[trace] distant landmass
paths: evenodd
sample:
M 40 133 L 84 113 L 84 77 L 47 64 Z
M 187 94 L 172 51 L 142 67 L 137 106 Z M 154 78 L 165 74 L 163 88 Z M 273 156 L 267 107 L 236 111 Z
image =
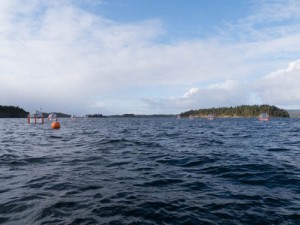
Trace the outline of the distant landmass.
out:
M 14 106 L 1 106 L 0 104 L 0 118 L 26 118 L 28 114 L 24 109 Z
M 111 115 L 106 117 L 123 117 L 128 118 L 133 117 L 137 118 L 152 117 L 175 117 L 175 115 L 171 114 L 153 114 L 149 115 L 137 114 L 138 115 L 134 114 L 124 114 L 120 115 Z
M 296 109 L 291 109 L 293 110 L 287 110 L 291 118 L 300 118 L 300 110 Z
M 71 115 L 59 112 L 51 112 L 54 113 L 55 113 L 58 118 L 70 118 L 71 116 Z M 44 117 L 46 118 L 50 115 L 48 114 L 52 114 L 50 113 L 45 113 L 43 112 Z
M 101 114 L 88 114 L 83 117 L 92 118 L 100 118 L 105 117 Z
M 187 117 L 191 116 L 196 117 L 206 117 L 210 114 L 213 114 L 218 117 L 256 117 L 260 114 L 265 112 L 269 114 L 271 117 L 300 118 L 300 110 L 287 110 L 281 109 L 275 106 L 265 105 L 244 105 L 240 106 L 232 107 L 210 108 L 206 109 L 191 110 L 184 112 L 179 115 L 182 117 Z M 0 118 L 26 118 L 29 113 L 23 109 L 17 106 L 0 106 Z M 170 114 L 163 114 L 141 115 L 130 114 L 114 115 L 105 116 L 101 114 L 89 114 L 84 117 L 91 118 L 102 118 L 113 117 L 122 118 L 127 117 L 129 118 L 134 117 L 138 118 L 143 117 L 173 117 L 176 115 Z M 59 112 L 53 112 L 60 118 L 70 118 L 71 115 Z M 47 118 L 50 113 L 43 113 L 44 117 Z
M 281 109 L 275 106 L 265 105 L 240 105 L 242 106 L 230 107 L 210 108 L 206 109 L 190 110 L 186 112 L 181 113 L 180 116 L 183 117 L 187 117 L 191 116 L 196 117 L 206 117 L 210 114 L 213 114 L 218 117 L 225 117 L 223 118 L 230 117 L 234 118 L 237 117 L 247 117 L 245 118 L 257 117 L 262 113 L 267 113 L 272 117 L 280 117 L 289 118 L 290 116 L 289 112 L 287 110 Z
M 28 112 L 21 108 L 17 106 L 4 106 L 0 105 L 0 118 L 27 118 L 29 112 Z M 58 112 L 57 114 L 55 111 L 55 113 L 59 118 L 70 117 L 70 115 L 63 113 Z M 44 117 L 47 118 L 50 113 L 43 113 Z

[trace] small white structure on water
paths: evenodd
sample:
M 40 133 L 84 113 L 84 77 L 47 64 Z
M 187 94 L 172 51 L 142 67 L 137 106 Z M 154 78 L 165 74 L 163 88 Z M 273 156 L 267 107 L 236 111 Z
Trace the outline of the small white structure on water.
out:
M 31 124 L 43 124 L 44 122 L 44 116 L 42 112 L 41 111 L 35 110 L 35 111 L 30 113 L 28 116 L 28 123 Z
M 259 115 L 258 120 L 261 121 L 270 121 L 270 117 L 268 113 L 263 113 Z
M 215 116 L 214 114 L 209 114 L 207 117 L 208 120 L 214 120 Z
M 50 113 L 48 116 L 48 120 L 50 121 L 55 120 L 53 121 L 57 121 L 57 115 L 54 113 Z

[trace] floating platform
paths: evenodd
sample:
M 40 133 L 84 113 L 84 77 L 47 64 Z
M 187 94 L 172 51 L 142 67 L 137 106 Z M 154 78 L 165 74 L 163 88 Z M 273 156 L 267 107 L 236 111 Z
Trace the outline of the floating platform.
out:
M 28 115 L 28 123 L 31 124 L 43 124 L 44 122 L 44 116 L 42 112 L 37 110 L 33 112 Z

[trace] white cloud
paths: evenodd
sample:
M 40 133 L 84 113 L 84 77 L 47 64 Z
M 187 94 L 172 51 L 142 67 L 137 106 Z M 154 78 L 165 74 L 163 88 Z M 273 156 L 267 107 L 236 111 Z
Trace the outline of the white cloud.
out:
M 248 103 L 252 100 L 250 96 L 251 91 L 248 84 L 235 80 L 227 80 L 221 83 L 210 85 L 205 88 L 192 88 L 185 93 L 182 97 L 174 97 L 166 99 L 144 99 L 145 102 L 150 105 L 150 107 L 162 110 L 162 111 L 173 109 L 172 113 L 178 113 L 190 109 L 208 108 L 215 107 L 222 107 L 239 105 Z
M 256 8 L 256 13 L 249 17 L 248 20 L 254 24 L 261 23 L 271 22 L 275 22 L 292 19 L 299 18 L 300 18 L 299 10 L 300 4 L 299 0 L 276 0 L 271 2 L 269 1 L 262 1 L 260 5 Z
M 67 4 L 60 5 L 43 3 L 41 7 L 37 2 L 21 12 L 13 10 L 17 1 L 12 1 L 6 5 L 9 10 L 4 10 L 9 16 L 3 27 L 11 27 L 0 35 L 1 43 L 1 81 L 2 102 L 8 101 L 17 102 L 21 98 L 40 105 L 44 102 L 56 102 L 56 105 L 72 106 L 76 104 L 84 104 L 91 96 L 100 95 L 114 89 L 145 85 L 169 85 L 190 84 L 233 74 L 237 74 L 232 70 L 228 72 L 228 66 L 238 61 L 229 48 L 218 46 L 218 42 L 204 42 L 200 41 L 189 43 L 182 42 L 174 45 L 162 44 L 154 44 L 153 40 L 159 35 L 163 33 L 161 22 L 157 21 L 147 21 L 131 24 L 120 24 L 86 12 Z M 219 61 L 217 67 L 212 67 L 215 61 Z M 43 10 L 39 9 L 43 6 Z
M 274 72 L 258 80 L 256 83 L 257 88 L 256 89 L 258 93 L 260 93 L 262 99 L 273 104 L 286 106 L 291 105 L 299 105 L 300 99 L 300 59 L 289 64 L 288 68 Z
M 187 92 L 185 93 L 183 97 L 187 98 L 197 94 L 197 92 L 198 94 L 200 90 L 197 88 L 192 88 Z
M 50 111 L 63 111 L 71 113 L 86 113 L 89 109 L 94 113 L 97 109 L 105 112 L 114 111 L 111 107 L 115 107 L 115 113 L 126 113 L 131 107 L 137 112 L 143 111 L 144 113 L 177 111 L 193 107 L 202 107 L 244 104 L 251 99 L 271 99 L 271 91 L 276 82 L 270 78 L 269 85 L 264 86 L 264 93 L 252 87 L 256 79 L 283 66 L 300 52 L 300 30 L 297 24 L 265 27 L 257 30 L 254 25 L 263 21 L 264 14 L 269 22 L 299 17 L 295 8 L 296 1 L 290 1 L 277 18 L 272 18 L 272 12 L 280 8 L 273 4 L 273 11 L 265 7 L 251 17 L 244 19 L 228 30 L 224 30 L 223 35 L 204 40 L 199 40 L 163 43 L 156 40 L 163 35 L 167 36 L 163 21 L 155 20 L 140 21 L 135 23 L 119 23 L 81 9 L 76 6 L 70 1 L 37 1 L 3 0 L 0 5 L 0 104 L 13 104 L 21 106 L 30 111 L 40 106 Z M 171 87 L 175 88 L 194 87 L 181 97 L 173 97 L 163 96 L 157 99 L 142 94 L 144 86 L 156 93 L 157 89 L 167 89 Z M 239 34 L 239 39 L 230 42 L 226 37 L 232 31 Z M 122 95 L 127 91 L 136 95 L 135 100 Z M 202 84 L 207 82 L 212 84 L 204 88 Z M 142 97 L 145 104 L 137 103 Z M 246 32 L 251 38 L 243 38 Z M 298 98 L 290 98 L 289 103 Z M 285 80 L 287 86 L 289 81 Z
M 34 19 L 39 22 L 33 22 L 31 11 L 22 10 L 22 19 L 19 20 L 19 11 L 12 11 L 17 1 L 10 1 L 0 9 L 6 13 L 8 19 L 3 22 L 1 27 L 10 27 L 0 33 L 1 46 L 0 77 L 1 81 L 0 86 L 0 99 L 3 104 L 11 104 L 8 102 L 32 101 L 32 104 L 42 105 L 44 101 L 53 106 L 59 105 L 71 108 L 75 104 L 87 104 L 91 95 L 97 95 L 109 90 L 114 86 L 121 86 L 123 80 L 126 85 L 125 73 L 133 62 L 129 61 L 132 50 L 147 44 L 148 40 L 160 32 L 159 23 L 155 21 L 147 21 L 135 24 L 129 24 L 121 25 L 80 10 L 69 5 L 46 5 L 45 11 L 40 13 L 39 17 Z
M 227 80 L 223 82 L 211 85 L 205 88 L 192 88 L 185 93 L 182 97 L 174 97 L 166 99 L 145 99 L 144 101 L 152 107 L 159 109 L 165 110 L 172 107 L 174 109 L 173 113 L 180 112 L 188 109 L 192 109 L 235 106 L 245 104 L 269 104 L 276 105 L 287 108 L 296 106 L 299 107 L 300 97 L 300 59 L 289 64 L 288 68 L 277 71 L 256 80 L 249 82 L 243 82 L 236 80 Z

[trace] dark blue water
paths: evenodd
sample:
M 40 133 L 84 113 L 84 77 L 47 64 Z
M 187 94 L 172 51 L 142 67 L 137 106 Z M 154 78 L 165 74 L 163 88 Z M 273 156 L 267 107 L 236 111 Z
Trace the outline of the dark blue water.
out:
M 96 119 L 61 120 L 61 130 L 52 130 L 49 122 L 43 125 L 28 125 L 25 119 L 0 119 L 0 224 L 165 224 L 203 224 L 207 225 L 226 224 L 300 224 L 300 119 L 273 119 L 269 122 L 260 122 L 255 119 L 218 119 L 210 121 L 200 119 L 150 118 L 104 118 Z

